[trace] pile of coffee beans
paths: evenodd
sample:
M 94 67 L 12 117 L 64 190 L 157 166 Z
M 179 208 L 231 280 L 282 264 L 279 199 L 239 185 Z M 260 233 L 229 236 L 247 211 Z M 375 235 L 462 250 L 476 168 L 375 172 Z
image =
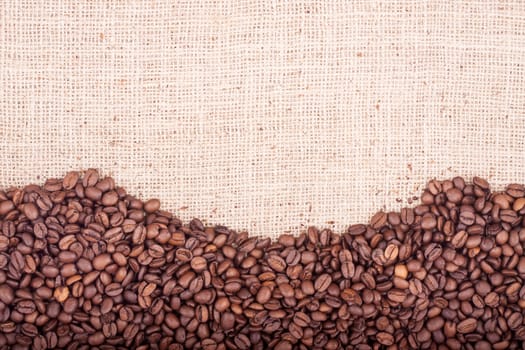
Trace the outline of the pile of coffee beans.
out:
M 486 181 L 476 176 L 470 184 L 458 177 L 451 180 L 430 182 L 421 195 L 421 205 L 396 212 L 378 212 L 368 224 L 351 225 L 343 235 L 312 227 L 296 237 L 284 234 L 277 239 L 250 237 L 222 226 L 207 227 L 196 218 L 186 225 L 168 212 L 161 210 L 157 198 L 144 202 L 128 194 L 108 177 L 103 178 L 93 169 L 83 173 L 71 172 L 62 179 L 48 179 L 43 186 L 32 185 L 0 191 L 0 349 L 259 349 L 520 349 L 525 336 L 524 313 L 525 307 L 525 189 L 524 185 L 510 184 L 503 192 L 491 192 Z

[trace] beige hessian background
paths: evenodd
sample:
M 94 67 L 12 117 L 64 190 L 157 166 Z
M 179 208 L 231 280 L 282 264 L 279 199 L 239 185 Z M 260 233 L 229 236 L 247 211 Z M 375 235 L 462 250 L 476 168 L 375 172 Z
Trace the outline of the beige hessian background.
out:
M 211 223 L 221 223 L 256 234 L 273 236 L 286 231 L 297 233 L 310 224 L 342 230 L 350 223 L 364 222 L 379 208 L 398 209 L 430 178 L 480 174 L 499 187 L 508 182 L 525 182 L 525 1 L 473 1 L 282 1 L 278 0 L 192 1 L 71 1 L 3 0 L 0 5 L 0 178 L 1 186 L 41 183 L 44 178 L 61 176 L 70 169 L 98 168 L 142 198 L 159 197 L 165 207 L 187 221 L 196 215 Z

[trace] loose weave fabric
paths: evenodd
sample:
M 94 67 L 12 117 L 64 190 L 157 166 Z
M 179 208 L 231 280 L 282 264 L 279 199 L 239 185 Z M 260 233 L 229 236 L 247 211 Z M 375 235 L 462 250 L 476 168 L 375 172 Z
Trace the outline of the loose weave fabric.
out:
M 67 171 L 95 167 L 141 198 L 159 197 L 163 207 L 185 220 L 198 216 L 208 223 L 223 224 L 258 235 L 274 237 L 286 231 L 297 234 L 310 224 L 342 231 L 351 223 L 366 222 L 377 209 L 398 210 L 432 178 L 484 176 L 497 188 L 508 182 L 525 182 L 525 2 L 521 0 L 435 1 L 342 1 L 221 0 L 67 1 L 1 0 L 0 13 L 0 186 L 42 183 L 45 178 L 63 176 Z

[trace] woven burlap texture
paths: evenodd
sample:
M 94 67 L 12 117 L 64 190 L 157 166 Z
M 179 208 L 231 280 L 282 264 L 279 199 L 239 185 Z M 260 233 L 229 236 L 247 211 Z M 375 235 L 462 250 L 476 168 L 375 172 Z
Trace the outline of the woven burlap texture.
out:
M 0 186 L 42 183 L 45 178 L 63 176 L 68 170 L 95 167 L 141 198 L 160 197 L 164 207 L 185 220 L 195 217 L 269 237 L 288 231 L 297 234 L 311 224 L 343 231 L 350 223 L 365 222 L 379 209 L 394 210 L 407 205 L 407 199 L 420 191 L 428 179 L 478 175 L 487 177 L 497 189 L 507 182 L 525 182 L 525 1 L 374 1 L 191 0 L 119 1 L 64 1 L 2 0 L 0 10 Z

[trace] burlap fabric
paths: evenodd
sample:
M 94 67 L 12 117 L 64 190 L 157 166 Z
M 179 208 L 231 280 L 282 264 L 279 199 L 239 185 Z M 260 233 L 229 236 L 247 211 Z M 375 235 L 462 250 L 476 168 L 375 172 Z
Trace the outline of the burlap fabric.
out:
M 96 167 L 142 198 L 159 197 L 165 207 L 186 221 L 195 215 L 210 223 L 221 223 L 259 235 L 275 236 L 285 231 L 296 233 L 313 224 L 341 231 L 350 223 L 365 222 L 378 209 L 394 210 L 408 204 L 406 199 L 418 193 L 429 178 L 482 175 L 497 187 L 509 182 L 525 182 L 525 1 L 431 1 L 322 0 L 310 1 L 251 0 L 229 1 L 86 1 L 2 0 L 0 10 L 0 182 L 1 186 L 41 183 L 45 177 L 59 177 L 69 170 Z

